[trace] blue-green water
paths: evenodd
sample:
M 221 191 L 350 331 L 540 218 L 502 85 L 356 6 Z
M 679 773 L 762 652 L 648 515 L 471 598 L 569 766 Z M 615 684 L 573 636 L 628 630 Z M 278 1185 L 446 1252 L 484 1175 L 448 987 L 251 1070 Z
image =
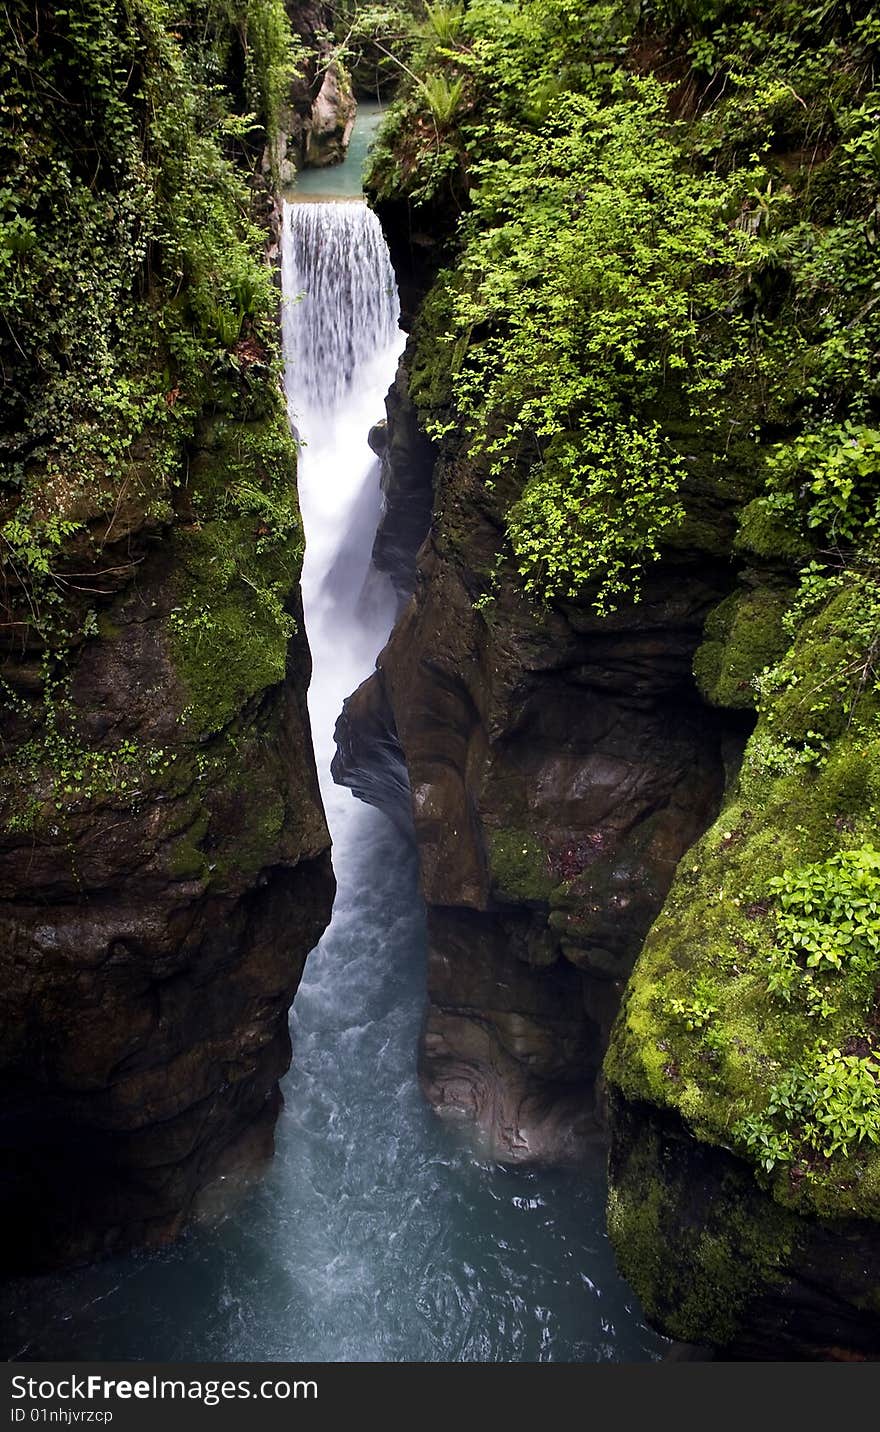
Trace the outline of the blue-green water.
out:
M 644 1328 L 634 1299 L 616 1273 L 604 1229 L 603 1169 L 558 1173 L 509 1170 L 483 1163 L 426 1109 L 413 1075 L 423 996 L 424 927 L 412 855 L 386 820 L 347 797 L 350 811 L 343 830 L 335 829 L 340 891 L 332 925 L 309 964 L 294 1014 L 295 1064 L 285 1083 L 277 1156 L 267 1175 L 239 1209 L 214 1228 L 197 1230 L 168 1252 L 122 1258 L 66 1277 L 41 1278 L 9 1288 L 6 1355 L 33 1359 L 411 1361 L 642 1360 L 656 1355 L 661 1343 Z
M 424 1001 L 426 934 L 413 851 L 386 819 L 329 780 L 333 725 L 344 697 L 367 675 L 388 632 L 395 600 L 368 566 L 379 506 L 378 469 L 365 435 L 378 416 L 402 346 L 393 276 L 378 223 L 362 203 L 295 203 L 285 207 L 283 257 L 285 305 L 286 384 L 293 420 L 305 441 L 298 474 L 308 548 L 302 586 L 315 670 L 309 699 L 319 770 L 333 840 L 338 889 L 331 925 L 309 960 L 292 1015 L 294 1065 L 286 1080 L 274 1163 L 245 1200 L 213 1227 L 199 1227 L 168 1251 L 124 1257 L 68 1275 L 17 1281 L 2 1294 L 5 1356 L 35 1359 L 318 1361 L 638 1361 L 661 1357 L 664 1344 L 646 1328 L 632 1293 L 617 1274 L 604 1226 L 604 1163 L 566 1172 L 507 1169 L 487 1161 L 425 1106 L 415 1078 L 416 1054 Z
M 356 198 L 361 196 L 363 174 L 368 152 L 381 122 L 384 107 L 374 102 L 360 102 L 356 121 L 346 158 L 342 164 L 319 169 L 304 169 L 298 175 L 294 186 L 288 198 L 310 200 Z

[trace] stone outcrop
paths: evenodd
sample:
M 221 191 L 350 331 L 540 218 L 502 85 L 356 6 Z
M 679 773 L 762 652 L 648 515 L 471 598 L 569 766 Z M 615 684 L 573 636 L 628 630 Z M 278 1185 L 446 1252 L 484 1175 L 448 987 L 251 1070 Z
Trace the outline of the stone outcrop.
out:
M 6 786 L 0 842 L 0 1125 L 6 1172 L 2 1188 L 3 1253 L 8 1264 L 30 1267 L 90 1258 L 131 1242 L 159 1242 L 271 1152 L 280 1077 L 290 1061 L 287 1013 L 307 955 L 328 921 L 333 891 L 328 838 L 317 787 L 305 699 L 310 663 L 301 625 L 287 652 L 275 642 L 278 666 L 245 679 L 232 668 L 216 691 L 215 719 L 207 714 L 206 687 L 185 666 L 177 617 L 192 583 L 193 541 L 216 524 L 197 530 L 185 487 L 171 521 L 151 517 L 134 481 L 90 574 L 86 543 L 65 558 L 59 573 L 77 572 L 77 584 L 101 589 L 93 631 L 72 655 L 69 678 L 49 699 L 41 681 L 39 651 L 5 646 L 1 677 L 15 696 L 17 714 L 3 730 L 7 754 L 16 750 L 20 783 Z M 211 680 L 224 658 L 205 635 L 205 671 Z M 216 449 L 192 453 L 194 481 L 207 460 L 224 461 Z M 39 721 L 49 721 L 49 739 L 29 759 L 27 743 L 41 741 Z M 249 621 L 248 588 L 228 593 Z M 92 531 L 105 530 L 109 516 L 93 514 Z M 289 609 L 298 618 L 296 589 Z
M 467 456 L 448 405 L 451 370 L 482 421 L 479 371 L 495 416 L 480 436 L 503 452 L 503 423 L 530 425 L 501 369 L 540 260 L 506 309 L 485 257 L 514 252 L 525 225 L 505 224 L 526 196 L 486 203 L 478 160 L 487 151 L 500 189 L 513 148 L 485 145 L 462 123 L 443 147 L 443 182 L 434 173 L 434 144 L 403 123 L 391 127 L 369 180 L 399 273 L 404 326 L 420 335 L 409 361 L 413 395 L 443 436 L 432 490 L 432 528 L 418 559 L 414 593 L 372 678 L 350 698 L 340 728 L 339 773 L 381 804 L 384 781 L 369 751 L 377 731 L 387 752 L 397 737 L 408 774 L 430 930 L 429 1005 L 420 1063 L 425 1091 L 440 1112 L 474 1121 L 501 1157 L 567 1157 L 581 1148 L 606 1107 L 611 1148 L 609 1230 L 620 1264 L 657 1328 L 735 1358 L 865 1359 L 880 1356 L 877 1244 L 880 1174 L 876 1135 L 878 1037 L 875 932 L 856 926 L 875 897 L 880 745 L 877 736 L 877 572 L 856 521 L 845 539 L 836 514 L 822 516 L 793 443 L 784 502 L 776 464 L 791 438 L 861 396 L 862 370 L 828 371 L 828 407 L 809 409 L 809 387 L 786 385 L 789 339 L 819 371 L 838 286 L 801 288 L 794 269 L 747 296 L 731 288 L 729 312 L 761 313 L 783 358 L 778 386 L 750 394 L 742 373 L 725 370 L 731 435 L 704 464 L 699 431 L 682 420 L 671 369 L 648 419 L 686 459 L 685 523 L 646 576 L 642 600 L 598 621 L 587 601 L 528 609 L 504 560 L 504 516 L 522 493 L 529 459 L 515 482 Z M 636 33 L 622 68 L 682 80 L 668 97 L 672 113 L 690 124 L 711 113 L 735 147 L 743 114 L 719 72 L 704 88 L 675 35 Z M 855 193 L 829 139 L 824 192 L 814 186 L 824 161 L 766 115 L 766 133 L 784 192 L 808 214 L 818 192 L 829 234 Z M 438 268 L 456 268 L 458 216 L 469 206 L 467 165 L 481 190 L 476 219 L 482 252 L 465 225 L 466 260 L 459 274 L 431 289 Z M 816 898 L 803 906 L 805 932 L 774 893 L 804 880 Z M 574 222 L 593 182 L 586 169 L 583 190 L 555 222 Z M 815 35 L 799 36 L 804 76 L 816 65 Z M 489 135 L 493 74 L 475 102 Z M 527 326 L 552 365 L 555 311 L 546 334 Z M 848 335 L 869 312 L 861 305 L 835 320 Z M 748 91 L 752 32 L 744 42 L 740 97 Z M 848 909 L 844 869 L 862 881 Z M 753 422 L 751 450 L 733 436 Z M 848 21 L 835 34 L 835 46 L 850 43 Z M 752 100 L 762 93 L 764 74 L 756 65 Z M 527 80 L 521 108 L 535 122 Z M 815 558 L 793 604 L 800 569 Z M 388 449 L 394 425 L 375 436 Z
M 767 906 L 753 892 L 800 847 L 870 842 L 870 792 L 877 789 L 877 746 L 870 727 L 831 700 L 797 716 L 827 741 L 827 760 L 805 784 L 762 764 L 763 726 L 755 727 L 755 675 L 787 650 L 783 619 L 803 551 L 793 534 L 761 518 L 749 500 L 748 458 L 733 452 L 723 488 L 697 460 L 684 493 L 687 520 L 645 576 L 641 600 L 599 619 L 585 601 L 542 609 L 526 602 L 498 564 L 506 492 L 488 489 L 478 465 L 446 438 L 434 464 L 414 458 L 413 407 L 399 398 L 414 359 L 412 346 L 373 444 L 385 462 L 392 447 L 433 511 L 430 531 L 417 556 L 413 593 L 371 678 L 349 698 L 338 728 L 337 776 L 378 806 L 402 808 L 408 780 L 429 928 L 428 1004 L 420 1054 L 421 1085 L 437 1113 L 475 1126 L 491 1156 L 512 1160 L 569 1160 L 597 1139 L 610 1139 L 609 1230 L 619 1261 L 653 1324 L 671 1336 L 734 1359 L 873 1360 L 880 1348 L 876 1225 L 852 1179 L 805 1165 L 768 1180 L 731 1148 L 720 1055 L 669 1014 L 669 994 L 688 1000 L 701 970 L 731 979 L 729 1046 L 773 1075 L 774 1012 L 759 970 L 751 1019 L 736 988 L 750 941 L 772 937 Z M 791 690 L 837 690 L 849 658 L 859 596 L 845 589 L 801 637 Z M 752 1067 L 730 1075 L 740 1089 L 760 1087 Z M 395 494 L 409 491 L 399 479 L 387 487 L 390 522 Z M 858 1165 L 875 1188 L 868 1146 Z M 403 594 L 411 567 L 397 564 Z M 694 1129 L 695 1113 L 718 1126 Z M 757 1055 L 746 1046 L 758 1029 Z M 797 733 L 787 708 L 784 729 Z
M 429 530 L 432 509 L 434 451 L 418 424 L 418 415 L 409 395 L 408 384 L 409 357 L 407 353 L 402 356 L 394 383 L 386 398 L 386 420 L 372 429 L 369 438 L 371 446 L 381 460 L 381 485 L 383 505 L 372 553 L 373 566 L 389 576 L 401 602 L 407 600 L 414 588 L 416 577 L 416 555 Z
M 90 18 L 42 5 L 16 14 L 34 70 L 2 136 L 6 154 L 25 156 L 10 173 L 10 186 L 39 209 L 44 242 L 39 273 L 18 303 L 15 375 L 5 363 L 0 610 L 0 1140 L 0 1261 L 19 1270 L 84 1260 L 130 1245 L 164 1242 L 190 1218 L 216 1209 L 270 1154 L 282 1075 L 290 1059 L 287 1013 L 306 958 L 329 920 L 334 883 L 305 702 L 311 666 L 298 599 L 303 537 L 296 496 L 296 450 L 275 366 L 277 316 L 232 169 L 210 137 L 223 114 L 254 117 L 242 49 L 246 27 L 229 13 L 154 46 L 151 16 L 110 5 Z M 236 163 L 250 185 L 252 218 L 268 229 L 266 261 L 278 263 L 278 205 L 255 173 L 257 154 L 235 143 Z M 215 225 L 209 280 L 182 259 L 195 214 Z M 148 193 L 163 239 L 142 249 L 132 238 Z M 268 93 L 282 69 L 264 54 L 260 121 L 272 128 L 276 118 Z M 204 66 L 215 62 L 233 86 L 204 100 Z M 222 269 L 242 286 L 233 303 L 213 280 Z M 197 142 L 204 162 L 181 171 L 176 160 Z M 115 224 L 121 194 L 128 197 L 133 228 Z M 141 105 L 145 88 L 153 96 L 148 123 Z M 25 157 L 37 151 L 48 161 L 35 170 Z
M 409 397 L 409 369 L 412 352 L 412 342 L 401 359 L 394 383 L 386 397 L 386 418 L 372 428 L 367 438 L 381 465 L 382 508 L 372 551 L 372 567 L 390 578 L 402 612 L 416 582 L 416 556 L 430 526 L 433 491 L 434 451 L 419 425 L 417 410 Z M 383 810 L 406 835 L 413 837 L 410 780 L 395 726 L 394 716 L 386 700 L 377 700 L 375 686 L 368 682 L 346 701 L 334 734 L 338 749 L 331 768 L 336 782 L 349 786 L 359 798 Z
M 350 76 L 344 64 L 333 55 L 333 15 L 330 7 L 318 0 L 290 0 L 286 6 L 293 30 L 304 44 L 273 146 L 273 167 L 282 185 L 293 183 L 297 170 L 306 167 L 324 167 L 342 162 L 345 158 L 357 111 L 357 104 Z
M 419 555 L 415 590 L 372 677 L 350 698 L 339 726 L 336 776 L 378 805 L 400 804 L 400 786 L 383 779 L 396 733 L 408 773 L 430 935 L 429 1004 L 420 1062 L 423 1087 L 439 1113 L 473 1120 L 501 1158 L 567 1158 L 577 1155 L 602 1120 L 596 1080 L 624 982 L 684 851 L 710 822 L 721 799 L 726 757 L 734 759 L 743 739 L 735 724 L 708 708 L 694 685 L 691 667 L 706 616 L 731 584 L 729 516 L 708 489 L 693 496 L 719 520 L 715 551 L 709 553 L 692 532 L 648 574 L 642 602 L 600 619 L 585 605 L 539 610 L 503 579 L 486 602 L 487 577 L 499 549 L 503 493 L 489 493 L 475 464 L 452 455 L 439 462 L 434 481 L 435 524 Z M 429 497 L 427 465 L 413 462 L 412 416 L 399 380 L 383 441 Z M 391 491 L 407 496 L 407 485 L 398 480 Z M 385 529 L 396 517 L 389 501 Z
M 344 161 L 354 123 L 356 112 L 356 104 L 347 74 L 341 64 L 335 61 L 330 63 L 324 72 L 318 93 L 312 104 L 305 151 L 306 167 L 325 167 Z
M 654 1322 L 677 1337 L 710 1343 L 733 1357 L 859 1358 L 880 1356 L 878 1220 L 880 1160 L 852 1089 L 872 1089 L 879 1011 L 874 980 L 845 965 L 814 975 L 806 959 L 792 966 L 792 984 L 781 991 L 772 976 L 781 958 L 776 881 L 782 871 L 822 870 L 830 852 L 873 852 L 880 771 L 875 692 L 856 679 L 875 640 L 879 605 L 873 579 L 852 575 L 840 581 L 832 599 L 800 618 L 796 640 L 770 650 L 772 592 L 744 586 L 714 613 L 695 667 L 710 700 L 745 701 L 742 677 L 752 662 L 776 662 L 777 677 L 766 683 L 758 721 L 718 819 L 684 860 L 629 982 L 605 1066 L 613 1101 L 609 1230 L 620 1262 Z M 819 931 L 828 915 L 820 888 L 809 911 Z M 877 888 L 869 855 L 860 887 L 871 900 Z M 846 933 L 846 920 L 834 914 L 835 935 Z M 801 1093 L 817 1064 L 823 1072 Z M 766 558 L 768 530 L 757 535 Z M 746 517 L 737 544 L 750 536 Z
M 730 1360 L 796 1360 L 851 1361 L 876 1360 L 880 1352 L 880 1250 L 874 1221 L 857 1218 L 826 1220 L 804 1217 L 772 1200 L 757 1184 L 750 1166 L 727 1150 L 697 1140 L 680 1118 L 653 1105 L 614 1098 L 611 1126 L 609 1229 L 621 1271 L 637 1290 L 651 1321 L 670 1335 L 718 1349 L 717 1355 Z

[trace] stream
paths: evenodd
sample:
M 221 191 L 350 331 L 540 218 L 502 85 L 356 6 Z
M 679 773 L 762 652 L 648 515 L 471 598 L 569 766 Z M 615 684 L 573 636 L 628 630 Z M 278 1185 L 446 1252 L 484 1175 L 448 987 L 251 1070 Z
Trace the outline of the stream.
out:
M 338 884 L 332 922 L 308 962 L 292 1015 L 294 1064 L 285 1081 L 275 1161 L 238 1207 L 213 1226 L 196 1228 L 171 1249 L 130 1255 L 65 1275 L 16 1280 L 2 1296 L 5 1355 L 25 1359 L 316 1361 L 640 1361 L 662 1357 L 666 1344 L 646 1328 L 633 1294 L 617 1274 L 604 1226 L 605 1167 L 550 1172 L 505 1168 L 486 1161 L 459 1132 L 439 1122 L 423 1102 L 414 1071 L 424 1000 L 426 938 L 414 851 L 384 815 L 360 803 L 329 777 L 334 725 L 344 698 L 368 675 L 390 630 L 395 604 L 389 585 L 368 566 L 380 506 L 379 469 L 365 436 L 380 416 L 402 345 L 393 272 L 378 222 L 358 196 L 364 149 L 375 119 L 365 115 L 346 166 L 308 176 L 284 211 L 283 271 L 286 386 L 292 420 L 303 444 L 298 479 L 307 542 L 302 595 L 315 670 L 308 700 Z

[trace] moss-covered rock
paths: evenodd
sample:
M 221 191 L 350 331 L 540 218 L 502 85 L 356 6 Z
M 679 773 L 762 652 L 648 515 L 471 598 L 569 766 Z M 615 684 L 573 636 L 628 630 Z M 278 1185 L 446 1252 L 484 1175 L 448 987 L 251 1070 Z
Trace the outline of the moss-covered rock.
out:
M 490 836 L 488 866 L 494 892 L 498 899 L 520 903 L 539 902 L 548 900 L 554 884 L 548 853 L 529 831 L 509 828 L 492 831 Z
M 740 513 L 737 533 L 734 544 L 735 550 L 748 558 L 780 563 L 787 567 L 797 566 L 809 555 L 810 545 L 800 533 L 792 528 L 792 524 L 768 507 L 766 499 L 759 497 L 749 502 Z
M 301 566 L 303 547 L 295 484 L 295 448 L 280 404 L 272 418 L 246 424 L 229 418 L 212 426 L 208 446 L 201 448 L 189 468 L 186 493 L 194 519 L 174 529 L 180 596 L 167 621 L 174 655 L 188 698 L 187 717 L 195 729 L 208 733 L 219 730 L 249 697 L 284 679 L 289 639 L 297 625 L 288 603 L 288 591 Z
M 798 884 L 826 880 L 849 925 L 841 876 L 870 880 L 877 802 L 876 402 L 878 341 L 873 20 L 838 8 L 817 18 L 789 0 L 664 21 L 625 7 L 571 9 L 528 0 L 501 26 L 495 7 L 468 7 L 461 22 L 473 48 L 433 58 L 454 102 L 432 127 L 429 88 L 414 82 L 393 112 L 376 152 L 372 187 L 413 291 L 433 285 L 415 323 L 411 392 L 439 449 L 432 525 L 412 606 L 391 642 L 377 684 L 410 766 L 424 884 L 438 930 L 453 908 L 479 911 L 466 958 L 480 961 L 500 905 L 512 949 L 538 952 L 535 968 L 578 967 L 590 1011 L 620 983 L 678 865 L 671 891 L 633 975 L 606 1068 L 636 1122 L 669 1116 L 686 1176 L 679 1178 L 657 1142 L 612 1190 L 616 1246 L 651 1314 L 674 1333 L 744 1347 L 747 1323 L 783 1340 L 784 1300 L 814 1278 L 828 1296 L 799 1347 L 868 1349 L 848 1322 L 824 1317 L 836 1297 L 856 1309 L 875 1295 L 857 1251 L 876 1233 L 874 971 L 811 967 L 807 947 L 787 948 L 784 900 Z M 816 1107 L 829 1114 L 832 1085 L 856 1124 L 839 1149 L 822 1152 L 803 1105 L 825 1079 Z M 453 960 L 443 953 L 430 977 L 444 986 L 438 1046 L 455 1051 Z M 692 1182 L 725 1165 L 703 1204 Z M 654 81 L 680 75 L 655 107 Z M 717 781 L 723 766 L 728 784 L 719 819 Z M 538 600 L 529 616 L 520 601 L 524 584 Z M 469 1078 L 481 1061 L 467 1041 Z
M 731 709 L 753 709 L 756 701 L 755 678 L 782 655 L 788 643 L 781 621 L 790 602 L 786 592 L 764 587 L 735 591 L 714 609 L 706 624 L 704 641 L 694 657 L 694 674 L 700 691 L 711 705 Z
M 736 1359 L 875 1359 L 880 1341 L 880 1309 L 877 1304 L 880 1258 L 874 1223 L 853 1219 L 830 1222 L 803 1217 L 779 1205 L 757 1185 L 749 1167 L 725 1149 L 697 1141 L 679 1117 L 660 1111 L 655 1104 L 630 1103 L 617 1097 L 613 1100 L 608 1227 L 622 1273 L 636 1289 L 649 1320 L 678 1340 L 711 1346 Z
M 880 823 L 880 701 L 874 656 L 880 611 L 873 577 L 852 576 L 818 608 L 802 617 L 791 648 L 763 680 L 758 724 L 746 748 L 742 772 L 717 821 L 683 859 L 668 899 L 649 935 L 630 981 L 606 1061 L 608 1081 L 631 1106 L 674 1113 L 698 1146 L 737 1153 L 739 1181 L 750 1185 L 739 1201 L 763 1222 L 791 1209 L 805 1220 L 880 1220 L 880 1157 L 870 1093 L 880 1042 L 877 1021 L 880 957 L 872 949 L 870 859 L 857 853 L 872 850 Z M 673 1332 L 678 1325 L 666 1306 L 680 1274 L 679 1259 L 655 1247 L 651 1277 L 629 1260 L 625 1241 L 638 1215 L 632 1181 L 612 1185 L 616 1247 L 640 1294 L 665 1309 L 660 1318 Z M 690 1259 L 688 1273 L 701 1297 L 712 1297 L 712 1261 Z M 841 887 L 835 852 L 852 852 L 857 884 Z M 692 1197 L 670 1174 L 661 1197 L 667 1203 Z M 823 938 L 845 940 L 838 954 L 822 958 Z M 791 894 L 809 880 L 809 894 L 798 904 Z M 823 935 L 825 901 L 834 927 Z M 856 889 L 869 901 L 863 918 Z
M 289 1061 L 288 1011 L 303 965 L 330 916 L 332 877 L 305 702 L 310 657 L 297 618 L 301 533 L 295 495 L 295 455 L 278 374 L 278 297 L 261 222 L 273 201 L 258 177 L 260 152 L 289 72 L 291 32 L 281 0 L 205 11 L 185 4 L 172 18 L 163 0 L 125 6 L 111 0 L 65 8 L 15 2 L 7 15 L 14 42 L 0 46 L 0 138 L 7 202 L 0 226 L 3 466 L 0 475 L 3 628 L 16 634 L 0 652 L 3 780 L 0 784 L 0 1101 L 7 1157 L 0 1185 L 0 1260 L 25 1268 L 88 1259 L 131 1244 L 165 1242 L 196 1212 L 205 1187 L 239 1183 L 271 1153 L 279 1080 Z M 7 216 L 24 243 L 8 247 Z

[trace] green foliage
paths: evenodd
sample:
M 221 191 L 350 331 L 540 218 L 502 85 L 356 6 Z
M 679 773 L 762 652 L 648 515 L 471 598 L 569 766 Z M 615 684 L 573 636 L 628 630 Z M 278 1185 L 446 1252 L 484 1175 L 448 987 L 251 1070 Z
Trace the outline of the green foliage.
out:
M 451 123 L 461 103 L 464 81 L 462 77 L 452 80 L 442 73 L 428 75 L 421 83 L 421 88 L 427 101 L 432 116 L 438 126 L 445 127 Z
M 742 1120 L 733 1131 L 769 1173 L 779 1164 L 790 1164 L 799 1158 L 807 1160 L 813 1155 L 825 1160 L 851 1155 L 864 1141 L 880 1145 L 880 1051 L 865 1057 L 820 1045 L 807 1056 L 802 1065 L 790 1070 L 772 1086 L 765 1111 Z
M 803 434 L 775 451 L 769 459 L 770 475 L 768 509 L 788 517 L 802 513 L 807 529 L 820 529 L 827 539 L 841 546 L 861 545 L 877 534 L 880 514 L 880 430 L 850 421 L 840 425 L 827 425 L 821 429 Z
M 769 887 L 781 908 L 777 918 L 777 940 L 782 956 L 805 962 L 807 969 L 841 971 L 845 966 L 867 973 L 880 968 L 880 854 L 870 847 L 837 852 L 826 861 L 812 864 L 794 871 L 786 871 L 771 881 Z
M 293 479 L 291 447 L 286 415 L 280 407 L 272 418 L 248 426 L 227 420 L 216 423 L 203 450 L 195 459 L 189 475 L 196 522 L 174 537 L 182 578 L 180 599 L 168 620 L 174 656 L 188 695 L 183 721 L 188 730 L 202 734 L 221 730 L 249 698 L 285 678 L 289 640 L 297 628 L 287 603 L 292 573 L 298 571 L 303 556 L 302 531 Z
M 670 1014 L 689 1032 L 701 1032 L 707 1030 L 718 1013 L 718 1007 L 715 1002 L 716 994 L 710 979 L 702 978 L 696 981 L 692 998 L 688 999 L 675 998 L 670 1000 L 668 1006 Z
M 677 483 L 678 463 L 656 426 L 646 433 L 618 423 L 596 433 L 585 433 L 580 441 L 570 439 L 552 444 L 552 460 L 546 460 L 527 483 L 521 498 L 508 513 L 508 532 L 526 590 L 542 599 L 577 595 L 588 582 L 599 583 L 593 603 L 599 612 L 613 611 L 617 598 L 633 589 L 645 560 L 657 556 L 660 537 L 682 516 Z
M 609 1078 L 631 1098 L 677 1109 L 700 1140 L 735 1148 L 767 1176 L 774 1200 L 827 1216 L 880 1216 L 880 1159 L 873 1141 L 873 1065 L 878 1059 L 876 1016 L 880 994 L 880 857 L 875 844 L 880 821 L 880 697 L 873 665 L 879 630 L 875 570 L 830 569 L 815 562 L 806 570 L 789 632 L 790 648 L 761 681 L 757 727 L 746 748 L 741 770 L 717 822 L 681 862 L 670 894 L 650 934 L 631 978 L 606 1065 Z M 701 1014 L 703 1004 L 714 1007 L 709 1023 L 689 1029 L 684 1014 Z M 783 1092 L 797 1112 L 789 1119 L 784 1112 Z M 819 1111 L 813 1125 L 807 1117 L 811 1100 Z
M 230 23 L 236 27 L 245 59 L 247 96 L 265 131 L 271 135 L 280 123 L 282 109 L 288 99 L 291 84 L 302 58 L 302 42 L 292 34 L 289 18 L 282 0 L 238 0 L 227 9 Z
M 357 88 L 380 99 L 393 93 L 406 71 L 404 67 L 418 41 L 418 27 L 417 14 L 422 10 L 418 0 L 390 0 L 386 3 L 366 3 L 362 0 L 336 0 L 331 6 L 337 58 L 344 62 Z
M 507 517 L 517 572 L 533 595 L 548 598 L 588 594 L 601 611 L 638 590 L 638 573 L 680 518 L 690 468 L 714 450 L 720 484 L 733 436 L 767 453 L 767 493 L 753 510 L 752 532 L 786 531 L 789 549 L 812 544 L 863 545 L 876 523 L 878 353 L 877 128 L 880 106 L 874 86 L 875 29 L 871 17 L 833 7 L 814 12 L 780 0 L 755 16 L 740 5 L 643 8 L 541 0 L 474 0 L 454 28 L 410 56 L 411 75 L 376 147 L 370 183 L 378 198 L 408 197 L 415 206 L 464 207 L 449 319 L 425 332 L 424 343 L 442 344 L 454 383 L 439 410 L 426 414 L 439 438 L 461 425 L 474 451 L 490 456 L 490 481 L 515 474 L 518 491 Z M 655 40 L 657 25 L 674 29 L 660 38 L 665 66 L 688 55 L 701 104 L 685 123 L 670 120 L 678 96 L 631 61 Z M 441 134 L 417 75 L 427 69 L 459 87 L 455 116 Z
M 32 593 L 29 614 L 44 613 L 52 582 L 32 583 L 51 574 L 37 552 L 58 547 L 57 534 L 113 508 L 145 441 L 158 482 L 170 483 L 201 411 L 243 370 L 236 347 L 247 339 L 249 353 L 272 351 L 277 299 L 261 255 L 262 237 L 250 221 L 248 187 L 227 156 L 229 123 L 236 102 L 219 82 L 239 44 L 251 58 L 263 121 L 267 123 L 289 73 L 289 28 L 280 0 L 261 0 L 240 10 L 196 2 L 173 14 L 163 0 L 84 0 L 65 11 L 15 3 L 6 8 L 6 38 L 0 54 L 0 161 L 3 166 L 0 359 L 7 379 L 0 394 L 0 510 L 8 554 Z
M 68 820 L 70 816 L 94 800 L 111 798 L 124 802 L 137 800 L 151 780 L 171 771 L 178 754 L 162 747 L 145 747 L 128 737 L 111 746 L 96 747 L 85 744 L 80 733 L 77 715 L 70 693 L 70 680 L 66 672 L 58 675 L 48 655 L 44 661 L 44 673 L 41 722 L 32 735 L 13 750 L 6 748 L 3 769 L 5 789 L 3 826 L 11 834 L 34 834 Z M 32 720 L 32 709 L 10 688 L 4 687 L 5 704 L 23 718 Z
M 438 0 L 438 4 L 425 3 L 425 30 L 441 45 L 450 46 L 455 44 L 461 33 L 465 12 L 464 5 L 460 3 L 450 4 Z
M 783 618 L 783 628 L 789 638 L 794 638 L 806 618 L 827 605 L 830 599 L 843 589 L 845 582 L 842 572 L 830 570 L 825 563 L 814 560 L 806 564 L 799 573 L 799 584 L 795 596 Z
M 19 508 L 0 530 L 0 535 L 6 548 L 6 559 L 16 571 L 26 573 L 34 584 L 38 578 L 52 576 L 52 559 L 63 545 L 65 538 L 73 534 L 80 526 L 77 522 L 52 513 L 41 521 Z
M 207 531 L 210 551 L 169 626 L 172 650 L 221 653 L 226 716 L 260 686 L 283 680 L 292 618 L 285 607 L 302 551 L 294 483 L 295 452 L 278 380 L 277 293 L 264 258 L 265 234 L 251 219 L 264 142 L 284 100 L 295 52 L 282 0 L 190 0 L 173 8 L 163 0 L 83 0 L 62 9 L 13 1 L 4 11 L 0 67 L 0 364 L 0 544 L 7 620 L 28 666 L 39 665 L 41 690 L 30 676 L 22 689 L 4 688 L 4 817 L 9 830 L 50 833 L 86 802 L 148 789 L 175 758 L 128 740 L 94 749 L 84 738 L 73 698 L 75 662 L 88 642 L 104 638 L 106 613 L 95 612 L 142 559 L 143 541 L 172 526 L 187 528 L 191 546 Z M 230 428 L 225 471 L 208 473 L 200 457 L 211 422 Z M 204 723 L 215 730 L 220 697 Z
M 712 352 L 710 318 L 721 302 L 719 279 L 733 259 L 735 243 L 721 215 L 724 186 L 683 172 L 676 145 L 666 132 L 664 91 L 654 81 L 633 81 L 617 101 L 605 104 L 580 96 L 562 102 L 540 136 L 520 136 L 516 160 L 488 161 L 474 170 L 473 211 L 466 226 L 447 344 L 468 346 L 455 367 L 454 400 L 475 450 L 487 452 L 495 476 L 511 463 L 533 463 L 522 498 L 509 515 L 510 541 L 528 589 L 543 596 L 575 595 L 589 580 L 598 581 L 597 605 L 604 610 L 631 587 L 644 560 L 656 554 L 660 537 L 678 518 L 683 459 L 652 414 L 660 392 L 672 386 L 680 409 L 708 415 L 737 354 L 737 334 L 728 328 L 728 346 Z

